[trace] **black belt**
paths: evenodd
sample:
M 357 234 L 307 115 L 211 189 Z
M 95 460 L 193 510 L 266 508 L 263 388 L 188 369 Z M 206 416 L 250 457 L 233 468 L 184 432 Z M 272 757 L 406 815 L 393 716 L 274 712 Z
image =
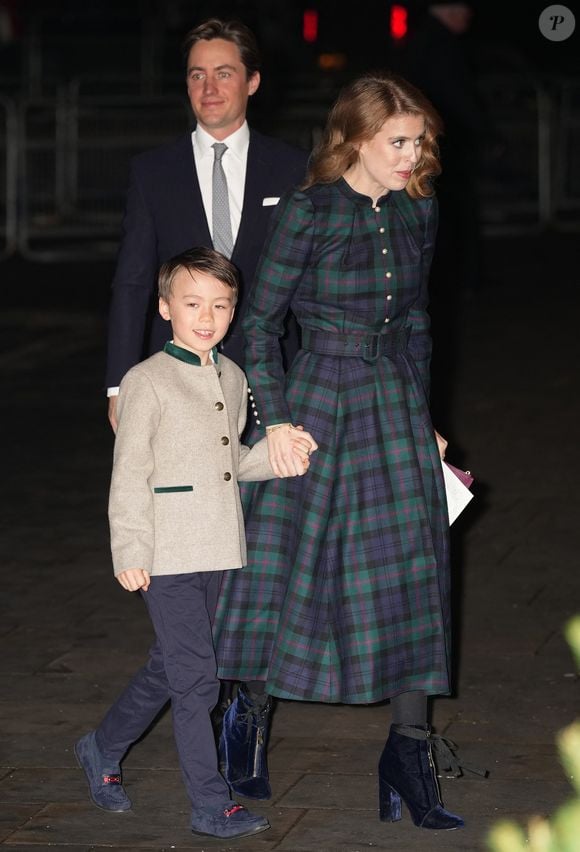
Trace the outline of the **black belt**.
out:
M 375 333 L 366 333 L 354 331 L 348 334 L 310 329 L 302 327 L 302 348 L 319 354 L 332 355 L 342 357 L 359 357 L 370 363 L 376 362 L 381 355 L 392 357 L 407 350 L 410 329 L 407 327 Z

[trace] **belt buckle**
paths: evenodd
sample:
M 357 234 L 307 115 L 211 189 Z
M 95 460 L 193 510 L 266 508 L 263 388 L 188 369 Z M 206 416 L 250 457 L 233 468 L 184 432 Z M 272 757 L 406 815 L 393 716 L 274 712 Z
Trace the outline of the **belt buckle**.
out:
M 374 363 L 378 360 L 380 353 L 381 333 L 375 333 L 368 336 L 371 342 L 369 343 L 365 343 L 363 348 L 367 351 L 362 356 L 364 361 L 368 363 Z

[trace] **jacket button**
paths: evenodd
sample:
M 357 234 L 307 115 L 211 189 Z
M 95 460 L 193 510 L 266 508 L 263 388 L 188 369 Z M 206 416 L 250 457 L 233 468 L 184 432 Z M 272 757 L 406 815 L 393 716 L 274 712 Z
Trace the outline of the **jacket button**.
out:
M 221 443 L 225 446 L 229 444 L 229 439 L 227 436 L 223 436 L 221 439 Z
M 232 477 L 231 473 L 230 472 L 226 472 L 225 474 L 224 472 L 224 477 L 223 477 L 225 481 L 230 481 Z
M 222 402 L 219 401 L 215 403 L 215 409 L 219 411 L 223 410 L 224 406 Z

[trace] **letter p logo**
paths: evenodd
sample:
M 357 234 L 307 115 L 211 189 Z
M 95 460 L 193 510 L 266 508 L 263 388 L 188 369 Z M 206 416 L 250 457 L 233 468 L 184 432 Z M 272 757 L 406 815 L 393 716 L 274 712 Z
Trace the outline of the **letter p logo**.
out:
M 544 37 L 552 41 L 563 41 L 570 37 L 574 31 L 575 27 L 575 17 L 572 11 L 568 7 L 561 5 L 551 5 L 544 9 L 539 17 L 538 24 L 540 31 Z

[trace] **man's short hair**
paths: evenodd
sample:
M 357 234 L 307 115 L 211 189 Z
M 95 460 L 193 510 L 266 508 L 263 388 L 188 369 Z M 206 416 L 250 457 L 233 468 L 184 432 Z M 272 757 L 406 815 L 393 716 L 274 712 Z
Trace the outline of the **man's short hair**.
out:
M 186 71 L 189 54 L 193 46 L 199 41 L 210 41 L 216 39 L 221 39 L 232 42 L 238 47 L 242 62 L 246 69 L 247 78 L 249 79 L 261 69 L 261 58 L 259 48 L 254 34 L 245 24 L 235 19 L 223 21 L 217 18 L 210 18 L 188 32 L 183 41 L 182 49 Z

